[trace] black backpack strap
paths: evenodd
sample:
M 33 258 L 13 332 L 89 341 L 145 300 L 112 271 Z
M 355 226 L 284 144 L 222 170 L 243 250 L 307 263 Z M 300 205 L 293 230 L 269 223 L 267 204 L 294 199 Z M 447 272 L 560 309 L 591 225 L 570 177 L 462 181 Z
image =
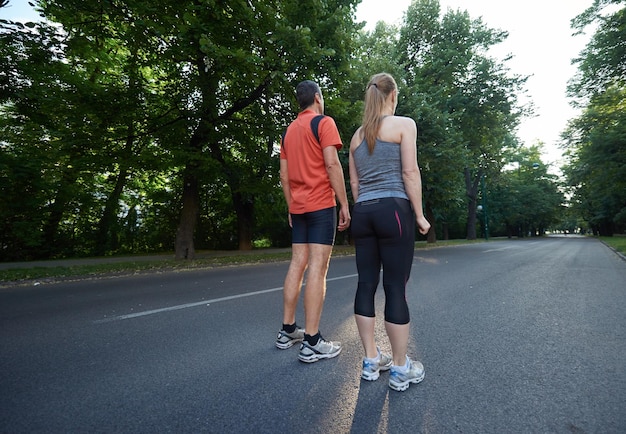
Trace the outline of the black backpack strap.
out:
M 320 142 L 318 129 L 320 121 L 326 116 L 324 115 L 316 115 L 311 121 L 311 122 L 310 126 L 314 136 L 318 142 L 319 143 Z M 286 134 L 287 130 L 283 131 L 282 136 L 281 146 L 284 146 L 284 142 Z
M 326 115 L 316 115 L 311 121 L 311 128 L 314 135 L 319 144 L 319 142 L 320 142 L 318 130 L 319 124 L 321 121 L 325 116 Z

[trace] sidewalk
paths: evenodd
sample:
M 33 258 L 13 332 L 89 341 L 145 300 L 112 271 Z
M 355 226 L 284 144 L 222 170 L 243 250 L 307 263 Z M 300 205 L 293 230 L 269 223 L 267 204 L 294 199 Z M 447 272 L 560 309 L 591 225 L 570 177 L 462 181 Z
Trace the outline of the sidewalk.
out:
M 0 270 L 48 267 L 62 267 L 99 264 L 133 262 L 144 262 L 164 260 L 175 260 L 174 253 L 168 254 L 161 254 L 134 256 L 125 256 L 107 257 L 85 258 L 50 260 L 15 262 L 4 262 L 0 263 Z M 246 255 L 279 253 L 290 252 L 292 248 L 255 249 L 245 251 L 239 250 L 199 251 L 196 254 L 195 259 L 240 255 Z

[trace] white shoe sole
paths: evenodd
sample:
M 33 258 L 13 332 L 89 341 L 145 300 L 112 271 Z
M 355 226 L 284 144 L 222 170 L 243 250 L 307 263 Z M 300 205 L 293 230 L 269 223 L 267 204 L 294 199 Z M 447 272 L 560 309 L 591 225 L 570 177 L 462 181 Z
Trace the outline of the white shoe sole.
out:
M 425 375 L 423 372 L 422 376 L 414 379 L 398 383 L 392 382 L 390 378 L 389 385 L 389 387 L 394 390 L 401 392 L 407 390 L 409 387 L 411 383 L 416 384 L 420 383 L 424 379 Z
M 368 372 L 364 370 L 362 370 L 361 378 L 367 381 L 373 381 L 377 380 L 380 376 L 380 372 L 383 371 L 389 371 L 391 367 L 391 364 L 384 366 L 379 366 L 379 367 L 378 371 L 374 372 Z
M 380 375 L 379 371 L 375 372 L 365 372 L 363 371 L 361 375 L 361 378 L 367 381 L 373 381 L 377 380 L 380 376 Z
M 282 343 L 278 342 L 275 343 L 276 347 L 282 350 L 290 348 L 296 344 L 302 342 L 302 339 L 297 339 L 286 343 Z
M 308 356 L 304 356 L 301 354 L 298 355 L 298 359 L 302 362 L 307 363 L 311 363 L 316 362 L 322 359 L 334 358 L 334 357 L 338 356 L 341 352 L 341 346 L 338 351 L 334 353 L 328 354 L 312 354 Z

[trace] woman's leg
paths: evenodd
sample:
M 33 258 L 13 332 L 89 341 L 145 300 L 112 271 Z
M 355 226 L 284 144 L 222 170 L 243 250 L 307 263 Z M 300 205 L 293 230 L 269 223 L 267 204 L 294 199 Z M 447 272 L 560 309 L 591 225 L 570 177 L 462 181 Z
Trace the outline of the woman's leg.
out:
M 380 254 L 383 267 L 383 285 L 385 292 L 385 326 L 392 348 L 393 357 L 395 365 L 405 365 L 410 327 L 410 316 L 406 296 L 406 283 L 409 278 L 413 261 L 415 229 L 414 217 L 408 201 L 399 199 L 392 199 L 388 201 L 390 206 L 385 212 L 384 218 L 378 219 L 384 227 L 385 238 L 380 240 Z
M 380 276 L 380 260 L 378 250 L 378 242 L 375 234 L 372 230 L 370 218 L 371 208 L 367 205 L 357 204 L 354 208 L 351 225 L 352 236 L 355 242 L 357 271 L 359 276 L 354 306 L 355 319 L 366 357 L 373 358 L 378 355 L 375 339 L 375 306 L 374 299 Z
M 396 324 L 386 321 L 385 322 L 385 328 L 391 344 L 392 350 L 393 364 L 397 366 L 401 366 L 405 365 L 407 352 L 408 342 L 410 330 L 410 323 L 404 324 Z
M 364 348 L 365 353 L 365 357 L 370 358 L 376 358 L 378 354 L 377 347 L 375 340 L 375 317 L 368 317 L 356 314 L 355 313 L 355 318 L 360 337 Z

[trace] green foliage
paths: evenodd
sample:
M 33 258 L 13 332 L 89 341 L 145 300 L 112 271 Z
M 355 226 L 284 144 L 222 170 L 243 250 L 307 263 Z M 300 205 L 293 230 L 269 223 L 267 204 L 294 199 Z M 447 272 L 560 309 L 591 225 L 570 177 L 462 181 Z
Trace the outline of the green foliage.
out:
M 623 1 L 596 0 L 590 8 L 574 20 L 574 25 L 581 31 L 592 22 L 598 22 L 598 27 L 590 42 L 577 61 L 580 72 L 569 85 L 570 95 L 578 105 L 585 107 L 582 115 L 571 121 L 563 137 L 569 159 L 567 166 L 563 169 L 573 193 L 572 208 L 590 225 L 594 233 L 602 235 L 624 232 L 626 228 L 626 44 L 626 7 L 604 16 L 603 9 L 607 4 L 624 5 Z
M 305 77 L 319 81 L 324 92 L 327 113 L 336 119 L 345 146 L 339 156 L 347 170 L 348 142 L 360 123 L 365 82 L 371 75 L 383 71 L 391 72 L 399 83 L 399 115 L 414 117 L 418 124 L 418 156 L 424 183 L 424 200 L 436 229 L 445 238 L 466 236 L 466 224 L 474 222 L 478 180 L 487 173 L 487 193 L 495 229 L 523 214 L 515 208 L 522 200 L 500 207 L 490 199 L 518 191 L 539 207 L 531 222 L 538 229 L 553 220 L 548 207 L 555 206 L 554 181 L 543 172 L 533 172 L 532 184 L 515 184 L 514 174 L 499 173 L 506 160 L 504 149 L 515 145 L 514 129 L 525 110 L 516 104 L 525 79 L 510 74 L 503 63 L 487 56 L 487 49 L 507 37 L 505 32 L 490 29 L 461 10 L 442 14 L 437 0 L 414 0 L 399 27 L 379 23 L 373 32 L 361 32 L 362 25 L 354 22 L 355 0 L 275 0 L 262 2 L 202 0 L 190 1 L 40 0 L 35 3 L 51 24 L 0 24 L 0 260 L 10 260 L 168 251 L 183 238 L 185 249 L 221 249 L 252 248 L 255 240 L 277 246 L 290 245 L 290 231 L 278 178 L 277 140 L 296 112 L 294 85 Z M 621 119 L 596 116 L 606 121 L 605 133 Z M 619 144 L 619 131 L 605 137 Z
M 540 146 L 536 145 L 528 148 L 518 148 L 508 151 L 506 156 L 508 164 L 500 174 L 488 184 L 492 187 L 488 190 L 490 217 L 494 222 L 490 229 L 493 235 L 520 236 L 518 237 L 544 235 L 548 230 L 557 227 L 561 220 L 565 199 L 556 176 L 547 172 L 548 167 L 540 160 Z
M 327 88 L 329 105 L 340 93 L 332 86 L 345 80 L 354 29 L 352 1 L 274 2 L 202 2 L 100 1 L 52 0 L 38 2 L 46 18 L 62 25 L 62 32 L 43 24 L 32 35 L 19 26 L 5 35 L 6 70 L 22 79 L 23 91 L 20 95 L 6 82 L 2 89 L 9 127 L 16 130 L 11 144 L 23 148 L 34 139 L 23 135 L 24 127 L 14 121 L 23 118 L 28 125 L 41 125 L 40 137 L 53 152 L 49 161 L 54 171 L 48 184 L 42 187 L 40 222 L 29 224 L 34 251 L 24 252 L 24 236 L 12 226 L 6 229 L 22 247 L 20 255 L 6 258 L 109 253 L 171 247 L 181 201 L 186 210 L 187 179 L 199 186 L 197 208 L 182 214 L 199 217 L 201 224 L 194 229 L 202 245 L 232 246 L 233 240 L 275 227 L 265 219 L 260 228 L 255 228 L 254 208 L 260 199 L 264 204 L 276 202 L 278 162 L 274 154 L 274 143 L 294 113 L 291 95 L 296 82 L 308 77 L 319 80 Z M 20 188 L 17 177 L 7 169 L 5 178 L 16 183 L 5 190 Z M 18 221 L 19 213 L 6 207 L 6 214 Z M 158 190 L 152 190 L 151 178 L 160 180 Z M 32 215 L 36 207 L 22 201 Z M 167 199 L 152 200 L 166 193 Z M 272 235 L 284 243 L 284 236 Z

